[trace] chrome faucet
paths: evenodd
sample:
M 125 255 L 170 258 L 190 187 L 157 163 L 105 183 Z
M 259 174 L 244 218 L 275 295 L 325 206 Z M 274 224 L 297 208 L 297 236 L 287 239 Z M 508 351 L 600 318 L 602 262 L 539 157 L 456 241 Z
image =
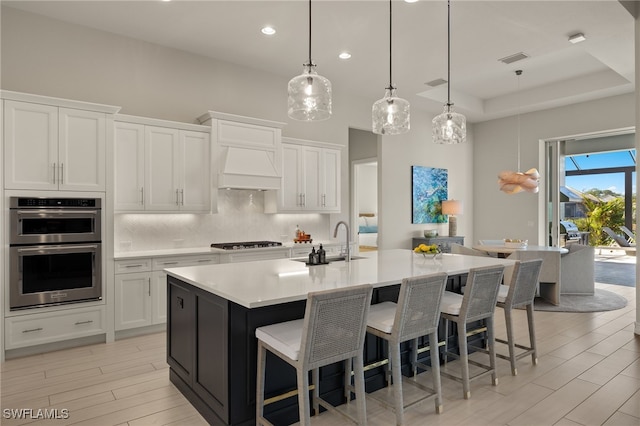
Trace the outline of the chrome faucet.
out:
M 349 262 L 350 260 L 350 234 L 349 225 L 344 221 L 339 221 L 336 225 L 334 232 L 333 237 L 336 238 L 338 230 L 338 229 L 341 224 L 345 226 L 346 232 L 346 243 L 345 258 L 345 262 Z

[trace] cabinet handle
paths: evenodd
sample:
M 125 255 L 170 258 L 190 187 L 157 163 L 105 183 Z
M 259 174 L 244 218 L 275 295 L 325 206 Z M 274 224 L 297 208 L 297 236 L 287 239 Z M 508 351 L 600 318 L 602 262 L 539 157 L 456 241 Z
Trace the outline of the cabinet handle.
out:
M 306 195 L 304 192 L 302 195 L 303 198 L 301 199 L 303 200 L 302 205 L 303 207 L 306 206 Z
M 41 327 L 37 327 L 39 328 L 29 329 L 23 330 L 22 333 L 27 333 L 41 331 L 44 329 Z
M 298 197 L 298 201 L 297 205 L 300 206 L 302 206 L 302 193 L 299 193 Z
M 163 262 L 162 265 L 173 265 L 178 264 L 177 260 L 176 262 Z
M 52 173 L 52 183 L 55 184 L 56 182 L 56 163 L 53 163 L 52 168 L 53 172 Z
M 93 320 L 86 320 L 84 321 L 79 321 L 75 322 L 75 325 L 80 325 L 93 323 Z
M 151 280 L 149 277 L 148 282 L 148 295 L 150 298 L 151 294 Z
M 206 262 L 210 262 L 213 260 L 211 259 L 200 259 L 197 261 L 202 263 Z
M 326 207 L 326 194 L 322 194 L 322 207 Z
M 180 308 L 184 309 L 184 299 L 181 297 L 177 297 L 177 304 Z
M 181 196 L 181 205 L 184 206 L 184 189 L 182 189 L 180 190 Z
M 126 268 L 130 268 L 141 267 L 144 265 L 142 264 L 133 264 L 129 265 L 125 265 L 124 267 Z
M 64 163 L 61 163 L 60 168 L 59 178 L 59 182 L 60 184 L 64 184 Z
M 141 187 L 140 191 L 141 193 L 141 205 L 144 205 L 144 187 Z

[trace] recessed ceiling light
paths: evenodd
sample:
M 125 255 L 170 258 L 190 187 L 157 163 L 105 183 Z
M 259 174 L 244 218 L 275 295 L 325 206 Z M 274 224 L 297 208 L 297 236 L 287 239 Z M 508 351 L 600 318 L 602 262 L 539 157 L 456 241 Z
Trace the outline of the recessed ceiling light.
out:
M 344 51 L 346 52 L 342 52 L 339 54 L 339 58 L 344 60 L 349 59 L 350 59 L 352 55 L 348 52 Z
M 586 38 L 583 33 L 579 33 L 569 36 L 569 37 L 568 41 L 574 44 L 582 42 L 586 40 Z
M 276 31 L 273 27 L 269 26 L 266 26 L 261 29 L 261 32 L 266 35 L 272 35 L 276 33 Z
M 405 0 L 406 3 L 415 3 L 419 1 L 420 0 Z

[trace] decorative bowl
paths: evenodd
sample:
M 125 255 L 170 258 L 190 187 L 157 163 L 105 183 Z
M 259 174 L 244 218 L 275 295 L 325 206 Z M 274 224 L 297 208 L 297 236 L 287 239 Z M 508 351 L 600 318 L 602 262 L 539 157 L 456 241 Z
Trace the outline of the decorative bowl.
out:
M 418 252 L 414 252 L 416 255 L 427 259 L 435 259 L 440 257 L 442 253 L 440 252 L 436 253 Z
M 514 239 L 505 239 L 504 242 L 505 247 L 510 248 L 516 248 L 514 249 L 521 248 L 526 248 L 528 244 L 528 240 Z
M 424 237 L 427 238 L 437 237 L 438 235 L 438 234 L 437 230 L 424 230 L 423 233 Z

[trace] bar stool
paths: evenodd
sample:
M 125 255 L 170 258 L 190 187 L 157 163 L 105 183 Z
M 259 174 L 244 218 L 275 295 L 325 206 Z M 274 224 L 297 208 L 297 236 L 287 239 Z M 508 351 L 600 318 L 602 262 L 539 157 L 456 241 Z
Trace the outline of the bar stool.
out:
M 504 272 L 504 266 L 490 266 L 471 269 L 468 275 L 466 288 L 463 295 L 451 292 L 445 291 L 442 303 L 442 316 L 445 320 L 445 362 L 448 356 L 453 356 L 461 360 L 461 378 L 446 372 L 440 373 L 444 376 L 463 383 L 463 395 L 465 399 L 470 399 L 470 381 L 491 374 L 492 384 L 497 386 L 495 342 L 493 319 L 498 293 Z M 487 349 L 469 345 L 467 341 L 467 324 L 481 320 L 485 320 L 487 335 Z M 448 320 L 456 323 L 458 335 L 459 355 L 448 351 Z M 470 346 L 477 351 L 489 354 L 489 366 L 468 358 L 468 346 Z M 469 369 L 469 363 L 485 370 L 470 377 Z
M 509 352 L 509 356 L 497 354 L 499 358 L 510 360 L 512 375 L 517 375 L 516 361 L 531 354 L 533 365 L 537 365 L 537 353 L 535 336 L 533 307 L 536 290 L 543 261 L 541 258 L 527 261 L 516 261 L 511 278 L 510 285 L 500 285 L 497 301 L 497 306 L 503 308 L 505 316 L 505 320 L 507 335 L 507 340 L 495 338 L 496 341 L 508 345 Z M 512 315 L 512 309 L 525 307 L 527 312 L 528 328 L 529 334 L 530 346 L 526 346 L 516 343 L 513 330 Z M 516 347 L 525 351 L 517 354 L 514 352 Z
M 435 405 L 437 414 L 442 411 L 442 400 L 437 330 L 440 319 L 440 307 L 447 279 L 447 273 L 440 273 L 429 275 L 402 279 L 398 303 L 385 302 L 371 306 L 367 323 L 367 332 L 387 341 L 393 382 L 394 404 L 397 425 L 403 425 L 403 410 L 429 397 L 435 397 Z M 402 379 L 400 351 L 401 342 L 412 340 L 412 360 L 411 369 L 414 377 L 418 366 L 424 370 L 428 369 L 426 365 L 417 362 L 417 337 L 429 335 L 429 343 L 434 389 L 428 388 L 414 381 L 407 380 L 406 383 L 411 383 L 429 393 L 418 400 L 406 405 L 403 402 Z M 368 396 L 378 399 L 373 393 Z M 385 405 L 385 401 L 379 400 Z
M 315 412 L 319 414 L 319 406 L 342 415 L 346 415 L 319 397 L 319 367 L 355 358 L 355 389 L 359 424 L 366 424 L 366 413 L 363 362 L 363 351 L 367 317 L 373 289 L 372 285 L 361 285 L 343 289 L 312 292 L 308 294 L 304 318 L 257 328 L 258 352 L 256 395 L 256 425 L 271 425 L 264 417 L 264 397 L 266 354 L 268 350 L 296 368 L 300 425 L 310 425 L 309 380 L 309 371 L 311 371 L 314 385 L 312 399 Z

